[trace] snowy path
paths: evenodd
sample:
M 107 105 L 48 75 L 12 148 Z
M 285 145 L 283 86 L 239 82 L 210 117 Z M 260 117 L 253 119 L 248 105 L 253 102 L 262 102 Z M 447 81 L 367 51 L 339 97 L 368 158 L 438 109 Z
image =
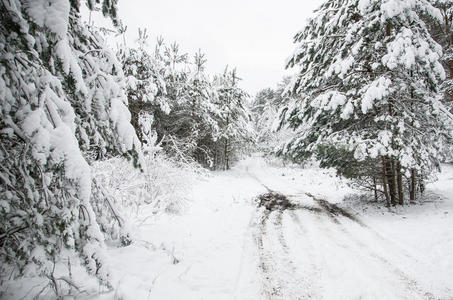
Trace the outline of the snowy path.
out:
M 142 226 L 142 238 L 153 243 L 153 252 L 137 246 L 111 251 L 115 260 L 122 263 L 116 271 L 121 279 L 116 297 L 126 299 L 354 299 L 453 299 L 453 249 L 448 247 L 453 246 L 453 197 L 441 208 L 442 214 L 429 216 L 420 215 L 413 220 L 383 214 L 376 216 L 372 214 L 358 217 L 352 210 L 343 209 L 337 204 L 350 190 L 330 174 L 317 169 L 304 170 L 273 168 L 253 159 L 231 172 L 219 173 L 196 187 L 188 211 L 179 216 L 163 218 Z M 296 207 L 271 210 L 256 207 L 253 198 L 270 190 L 284 194 Z M 408 237 L 405 226 L 412 225 L 411 221 L 428 223 L 427 229 L 420 225 Z M 441 189 L 447 185 L 440 185 L 438 190 L 453 196 L 453 191 Z M 438 245 L 440 239 L 444 240 L 443 248 Z M 452 227 L 443 228 L 434 229 L 437 225 Z M 436 247 L 436 253 L 432 253 L 432 245 Z M 389 219 L 393 229 L 389 231 Z M 417 234 L 420 238 L 417 245 Z
M 368 228 L 342 215 L 335 215 L 321 205 L 321 210 L 301 210 L 278 212 L 273 212 L 267 217 L 263 216 L 261 235 L 258 243 L 262 265 L 263 290 L 268 299 L 439 299 L 430 292 L 432 287 L 421 283 L 408 266 L 420 263 L 416 257 L 408 255 L 404 249 L 386 240 Z M 450 289 L 444 289 L 444 296 L 453 295 Z M 429 267 L 425 265 L 422 269 L 424 276 Z M 368 239 L 375 240 L 370 246 Z
M 277 191 L 273 190 L 271 181 L 262 182 L 258 175 L 252 175 L 267 189 L 287 195 L 298 207 L 281 211 L 263 212 L 260 231 L 261 235 L 257 240 L 261 261 L 261 274 L 263 282 L 263 293 L 267 299 L 453 299 L 453 284 L 443 276 L 444 270 L 436 269 L 424 261 L 423 255 L 388 238 L 356 217 L 351 213 L 330 202 L 315 196 L 308 192 L 310 186 L 304 187 L 304 191 L 299 191 L 294 195 L 287 194 L 295 186 L 286 186 L 283 182 L 278 183 L 281 189 Z M 273 177 L 274 184 L 277 177 Z

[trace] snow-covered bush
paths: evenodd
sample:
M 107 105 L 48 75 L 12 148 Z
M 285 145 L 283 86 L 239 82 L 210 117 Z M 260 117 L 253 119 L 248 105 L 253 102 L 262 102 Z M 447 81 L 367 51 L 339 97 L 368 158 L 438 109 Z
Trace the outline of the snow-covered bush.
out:
M 157 135 L 151 127 L 153 120 L 149 114 L 143 114 L 139 119 L 142 131 L 142 139 L 147 142 L 143 144 L 142 149 L 143 155 L 141 169 L 134 168 L 126 159 L 119 157 L 94 162 L 92 166 L 93 177 L 111 201 L 108 205 L 116 208 L 116 215 L 122 222 L 126 219 L 136 219 L 137 215 L 142 208 L 146 206 L 146 211 L 151 214 L 168 213 L 179 213 L 184 209 L 189 191 L 195 180 L 207 175 L 206 171 L 199 164 L 182 154 L 182 158 L 169 157 L 157 142 Z M 128 237 L 129 232 L 117 227 L 119 223 L 111 219 L 109 224 L 108 220 L 99 223 L 107 225 L 105 231 L 118 235 L 123 230 L 123 236 Z M 130 224 L 123 224 L 123 228 L 129 228 Z
M 148 212 L 152 214 L 167 213 L 179 213 L 185 208 L 187 199 L 187 194 L 197 177 L 202 176 L 206 173 L 201 167 L 196 164 L 184 164 L 175 161 L 168 157 L 161 150 L 157 149 L 149 152 L 144 157 L 143 172 L 135 168 L 126 160 L 122 158 L 113 158 L 103 161 L 98 161 L 93 164 L 93 175 L 114 202 L 113 205 L 118 208 L 122 216 L 136 216 L 141 208 L 146 207 Z M 116 226 L 114 221 L 111 226 Z

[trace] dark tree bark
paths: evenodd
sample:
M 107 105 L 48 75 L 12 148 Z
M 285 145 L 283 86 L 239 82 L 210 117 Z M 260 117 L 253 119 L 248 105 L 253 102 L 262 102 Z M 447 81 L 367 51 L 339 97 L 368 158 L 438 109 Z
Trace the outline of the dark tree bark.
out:
M 388 187 L 386 167 L 387 163 L 386 162 L 386 158 L 384 157 L 382 157 L 382 179 L 384 191 L 387 207 L 390 207 L 390 198 L 388 190 Z
M 419 182 L 420 190 L 420 194 L 423 195 L 425 190 L 425 185 L 424 181 L 422 177 L 420 177 Z
M 411 170 L 410 187 L 410 200 L 411 202 L 415 201 L 416 191 L 416 174 L 415 169 L 413 169 Z
M 375 200 L 377 203 L 378 199 L 377 185 L 377 181 L 375 176 L 373 176 L 373 184 L 374 194 Z
M 404 203 L 403 184 L 401 168 L 401 165 L 399 161 L 397 161 L 396 164 L 397 186 L 398 184 L 398 201 L 400 205 L 403 205 Z
M 229 159 L 228 155 L 229 157 L 228 144 L 228 139 L 225 139 L 224 154 L 225 166 L 225 170 L 229 170 Z
M 229 151 L 228 146 L 229 148 L 228 141 L 229 143 L 228 138 L 225 138 L 224 153 L 225 169 L 228 170 L 229 170 Z M 228 114 L 226 120 L 226 128 L 228 128 L 229 124 L 230 117 L 228 112 Z
M 391 204 L 396 205 L 397 204 L 396 199 L 396 183 L 394 169 L 394 164 L 392 159 L 387 157 L 385 160 L 386 175 Z

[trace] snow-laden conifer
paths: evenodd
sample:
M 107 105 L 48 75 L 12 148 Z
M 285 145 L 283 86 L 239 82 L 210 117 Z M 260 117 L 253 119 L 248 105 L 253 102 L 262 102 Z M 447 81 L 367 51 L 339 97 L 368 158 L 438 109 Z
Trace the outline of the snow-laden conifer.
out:
M 1 133 L 0 161 L 1 171 L 0 200 L 1 275 L 48 276 L 57 295 L 62 295 L 64 282 L 55 278 L 55 267 L 65 258 L 62 253 L 71 253 L 77 257 L 88 273 L 98 278 L 104 284 L 109 285 L 109 272 L 104 240 L 119 232 L 102 223 L 106 216 L 116 215 L 92 177 L 88 161 L 108 155 L 123 155 L 138 162 L 138 141 L 130 122 L 130 114 L 126 106 L 125 83 L 121 67 L 94 28 L 81 23 L 79 13 L 79 1 L 56 0 L 48 1 L 39 0 L 29 1 L 8 0 L 0 2 L 0 69 Z M 101 1 L 103 13 L 116 20 L 116 1 Z M 92 10 L 100 5 L 99 1 L 89 1 Z
M 214 137 L 217 142 L 216 158 L 218 161 L 217 165 L 223 165 L 224 169 L 229 169 L 232 158 L 232 154 L 237 154 L 245 145 L 253 140 L 253 129 L 251 125 L 251 118 L 247 104 L 248 95 L 244 90 L 239 87 L 239 83 L 240 79 L 237 75 L 235 69 L 231 70 L 225 69 L 224 73 L 216 76 L 215 81 L 219 97 L 218 101 L 215 103 L 220 117 L 218 120 L 219 126 L 218 136 Z
M 402 189 L 402 174 L 410 175 L 410 171 L 425 176 L 438 166 L 443 154 L 445 142 L 449 138 L 447 110 L 439 97 L 440 82 L 445 78 L 445 72 L 441 64 L 442 47 L 433 40 L 422 17 L 441 21 L 441 13 L 426 0 L 343 0 L 324 2 L 304 29 L 295 36 L 296 50 L 288 61 L 288 67 L 297 67 L 299 71 L 288 88 L 300 98 L 280 111 L 282 123 L 297 130 L 296 136 L 286 143 L 282 152 L 296 159 L 314 153 L 318 154 L 322 160 L 329 160 L 335 166 L 334 152 L 318 151 L 327 147 L 351 153 L 356 161 L 382 159 L 390 187 L 390 194 L 395 195 L 396 184 L 390 184 L 394 177 L 398 184 L 398 188 Z

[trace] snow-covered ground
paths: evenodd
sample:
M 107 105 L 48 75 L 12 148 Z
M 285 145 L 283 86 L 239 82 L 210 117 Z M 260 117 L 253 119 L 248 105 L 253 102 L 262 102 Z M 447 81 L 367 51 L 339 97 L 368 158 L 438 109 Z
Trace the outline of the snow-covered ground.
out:
M 391 211 L 376 205 L 365 205 L 341 200 L 353 191 L 332 172 L 312 167 L 304 169 L 294 168 L 272 167 L 258 156 L 243 162 L 231 171 L 216 173 L 195 185 L 186 210 L 178 215 L 163 215 L 146 219 L 140 226 L 140 241 L 126 248 L 110 248 L 115 275 L 116 292 L 104 295 L 105 299 L 225 299 L 453 299 L 453 166 L 445 166 L 438 182 L 430 185 L 428 193 L 436 193 L 443 198 L 430 197 L 432 202 Z M 282 193 L 298 206 L 294 209 L 268 212 L 256 206 L 254 199 L 257 195 L 267 193 L 268 189 Z
M 193 181 L 194 185 L 185 196 L 187 200 L 179 213 L 156 213 L 156 206 L 142 204 L 137 212 L 128 214 L 136 234 L 136 242 L 126 247 L 108 246 L 113 276 L 113 291 L 98 293 L 95 281 L 81 278 L 74 278 L 81 288 L 91 294 L 82 293 L 75 299 L 176 299 L 394 299 L 453 299 L 453 165 L 446 165 L 437 182 L 429 185 L 424 202 L 390 210 L 379 204 L 348 196 L 357 192 L 350 188 L 345 181 L 336 177 L 334 170 L 324 170 L 313 166 L 305 168 L 285 167 L 267 162 L 258 155 L 243 161 L 230 171 L 212 173 L 207 177 Z M 9 299 L 30 298 L 42 288 L 42 280 L 25 278 L 9 285 Z M 257 196 L 270 192 L 283 194 L 293 205 L 284 209 L 267 210 L 258 206 Z M 53 297 L 50 289 L 45 295 Z
M 260 283 L 256 269 L 256 258 L 252 231 L 256 208 L 252 200 L 256 195 L 265 192 L 265 188 L 259 184 L 244 171 L 236 169 L 232 171 L 215 173 L 209 178 L 198 183 L 194 188 L 186 210 L 178 215 L 162 215 L 150 219 L 139 227 L 142 241 L 125 248 L 114 249 L 110 251 L 118 278 L 118 289 L 115 295 L 122 299 L 230 299 L 237 298 L 260 299 Z

